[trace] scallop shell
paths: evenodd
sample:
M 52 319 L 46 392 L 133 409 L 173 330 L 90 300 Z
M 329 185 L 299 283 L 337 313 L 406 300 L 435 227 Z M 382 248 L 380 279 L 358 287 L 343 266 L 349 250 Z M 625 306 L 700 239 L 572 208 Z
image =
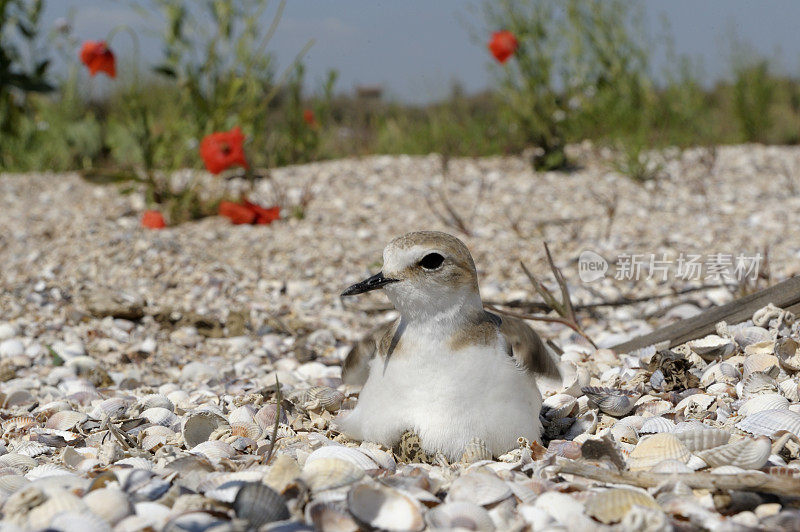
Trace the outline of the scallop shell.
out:
M 31 481 L 54 476 L 74 476 L 73 472 L 59 465 L 50 463 L 45 463 L 32 468 L 25 476 L 25 478 Z
M 677 460 L 684 463 L 688 461 L 690 454 L 686 447 L 674 434 L 668 433 L 660 433 L 645 437 L 641 440 L 630 454 L 628 462 L 630 470 L 635 471 L 639 471 L 648 470 L 663 460 Z
M 744 348 L 752 344 L 768 340 L 771 338 L 770 332 L 762 327 L 752 326 L 739 327 L 734 334 L 734 340 L 740 347 Z
M 686 463 L 676 460 L 664 460 L 651 468 L 650 472 L 660 474 L 675 474 L 690 473 L 693 471 Z
M 32 458 L 38 456 L 49 453 L 54 450 L 53 448 L 37 441 L 18 441 L 12 447 L 14 453 L 28 456 Z
M 63 410 L 52 414 L 45 424 L 45 427 L 51 429 L 69 431 L 79 424 L 82 423 L 88 419 L 88 415 L 83 413 L 70 410 Z
M 787 409 L 782 409 L 778 410 L 768 410 L 757 412 L 744 418 L 735 425 L 739 430 L 758 436 L 762 435 L 764 436 L 773 437 L 777 432 L 785 430 L 797 436 L 800 435 L 800 414 Z
M 141 417 L 152 423 L 169 427 L 173 425 L 178 419 L 176 415 L 171 410 L 160 407 L 146 408 L 141 414 Z
M 598 407 L 604 413 L 614 416 L 621 416 L 627 414 L 633 407 L 636 401 L 642 394 L 633 390 L 625 390 L 600 387 L 583 387 L 582 392 L 590 398 Z
M 285 520 L 291 516 L 282 496 L 271 488 L 259 482 L 246 482 L 238 491 L 232 506 L 238 518 L 246 520 L 251 529 L 259 530 L 266 523 Z
M 150 394 L 139 399 L 138 404 L 142 406 L 144 409 L 155 408 L 163 408 L 173 413 L 175 409 L 173 402 L 165 396 L 160 394 Z
M 771 440 L 763 435 L 757 438 L 746 437 L 728 444 L 700 451 L 695 453 L 710 466 L 715 467 L 731 465 L 747 469 L 759 469 L 766 463 L 771 453 Z
M 574 396 L 566 394 L 556 394 L 546 398 L 541 405 L 548 408 L 544 412 L 545 417 L 548 419 L 558 419 L 570 416 L 577 412 L 578 407 L 577 400 Z
M 756 395 L 768 393 L 773 393 L 777 392 L 777 383 L 773 377 L 763 372 L 754 372 L 744 377 L 739 386 L 741 390 L 740 397 L 744 399 L 748 399 Z
M 344 399 L 344 394 L 338 390 L 325 386 L 315 386 L 305 390 L 301 391 L 293 397 L 304 410 L 325 410 L 331 412 L 335 412 L 340 409 Z
M 7 433 L 15 431 L 25 431 L 31 428 L 40 426 L 38 422 L 34 417 L 25 415 L 27 416 L 21 416 L 13 417 L 2 424 L 3 433 Z
M 130 401 L 119 397 L 114 397 L 101 401 L 91 413 L 92 417 L 98 419 L 104 419 L 105 417 L 114 418 L 123 415 L 130 405 Z
M 637 406 L 635 411 L 637 415 L 648 416 L 659 416 L 671 412 L 673 409 L 673 405 L 671 402 L 664 400 L 654 400 L 641 403 Z
M 0 456 L 0 467 L 7 467 L 16 469 L 21 471 L 26 472 L 37 466 L 38 462 L 29 456 L 12 452 L 4 455 Z
M 211 412 L 199 412 L 190 415 L 185 421 L 182 427 L 182 434 L 188 448 L 192 448 L 204 442 L 208 441 L 210 435 L 216 430 L 221 427 L 227 426 L 228 422 L 222 417 Z
M 721 362 L 721 363 L 709 365 L 704 371 L 700 379 L 701 385 L 707 387 L 715 383 L 737 384 L 741 379 L 741 374 L 735 366 L 726 362 Z
M 398 491 L 381 485 L 372 486 L 367 484 L 358 484 L 349 491 L 347 498 L 348 507 L 352 515 L 360 522 L 374 528 L 390 531 L 421 531 L 425 526 L 421 511 L 416 503 Z
M 235 450 L 228 443 L 218 440 L 212 440 L 203 442 L 191 448 L 189 452 L 193 454 L 198 454 L 203 456 L 212 462 L 218 462 L 223 459 L 229 458 L 235 454 Z
M 780 339 L 775 343 L 775 353 L 779 361 L 779 364 L 786 370 L 792 372 L 800 371 L 800 344 L 794 339 L 789 337 Z
M 775 339 L 768 339 L 760 342 L 753 343 L 744 348 L 743 352 L 748 358 L 751 356 L 765 356 L 774 355 Z M 776 364 L 777 366 L 777 360 L 775 360 Z
M 763 353 L 759 353 L 757 354 L 753 354 L 746 357 L 743 363 L 743 375 L 746 376 L 754 372 L 768 372 L 771 368 L 780 366 L 779 359 L 775 355 Z
M 726 358 L 732 355 L 736 347 L 734 343 L 728 339 L 713 334 L 700 339 L 691 341 L 686 344 L 692 351 L 706 361 L 712 361 Z
M 121 490 L 117 488 L 110 488 L 106 487 L 91 491 L 85 495 L 82 500 L 93 513 L 103 518 L 113 526 L 124 518 L 132 513 L 133 509 L 127 495 Z
M 780 391 L 790 402 L 795 403 L 800 402 L 800 384 L 797 380 L 791 379 L 787 379 L 777 384 Z
M 254 421 L 263 429 L 270 429 L 274 426 L 277 413 L 277 405 L 274 403 L 269 403 L 259 409 L 254 416 Z M 281 408 L 281 423 L 285 424 L 288 422 L 285 409 Z
M 22 475 L 12 474 L 5 474 L 0 476 L 0 494 L 7 496 L 13 494 L 31 482 Z
M 596 494 L 587 501 L 585 508 L 587 514 L 606 524 L 611 524 L 621 521 L 633 506 L 641 506 L 660 510 L 660 508 L 652 496 L 644 492 L 631 489 L 621 488 L 616 488 L 603 491 Z
M 788 399 L 779 394 L 773 393 L 767 393 L 754 396 L 744 402 L 737 411 L 738 415 L 745 417 L 764 410 L 773 410 L 788 409 L 789 403 Z
M 240 436 L 254 440 L 259 440 L 263 432 L 263 430 L 254 422 L 231 422 L 231 433 L 235 436 Z
M 252 405 L 247 404 L 236 408 L 229 413 L 228 417 L 228 421 L 230 424 L 237 423 L 254 423 L 255 419 L 254 418 L 256 411 Z
M 484 506 L 496 503 L 511 496 L 512 494 L 511 490 L 505 482 L 493 474 L 481 472 L 472 472 L 462 475 L 454 480 L 447 495 L 446 502 L 462 501 L 466 501 L 480 506 Z
M 663 417 L 657 416 L 646 418 L 639 431 L 639 435 L 644 434 L 667 433 L 675 431 L 675 424 L 673 421 Z
M 312 491 L 321 491 L 349 485 L 358 481 L 365 476 L 364 470 L 351 462 L 335 458 L 319 458 L 305 464 L 300 477 L 306 485 L 310 487 Z
M 720 446 L 726 444 L 730 438 L 730 433 L 724 430 L 707 427 L 705 428 L 697 428 L 675 433 L 676 438 L 683 443 L 688 450 L 693 453 L 702 450 Z
M 486 444 L 482 439 L 474 438 L 466 444 L 461 456 L 461 461 L 468 464 L 484 460 L 491 460 L 493 456 L 491 451 L 487 448 Z
M 492 532 L 496 529 L 489 513 L 483 507 L 467 502 L 460 501 L 441 504 L 427 512 L 425 516 L 425 520 L 431 530 L 439 530 L 446 531 L 462 529 L 475 531 Z
M 630 424 L 622 422 L 627 418 L 624 418 L 613 425 L 609 430 L 616 441 L 633 444 L 637 443 L 639 439 L 637 432 Z
M 306 505 L 305 512 L 306 521 L 312 524 L 315 530 L 330 532 L 358 532 L 359 526 L 348 512 L 337 504 L 324 501 L 315 501 Z
M 358 467 L 364 471 L 376 471 L 380 468 L 377 463 L 359 449 L 337 445 L 328 445 L 321 447 L 310 454 L 305 461 L 306 465 L 316 460 L 330 458 L 346 461 L 351 463 Z

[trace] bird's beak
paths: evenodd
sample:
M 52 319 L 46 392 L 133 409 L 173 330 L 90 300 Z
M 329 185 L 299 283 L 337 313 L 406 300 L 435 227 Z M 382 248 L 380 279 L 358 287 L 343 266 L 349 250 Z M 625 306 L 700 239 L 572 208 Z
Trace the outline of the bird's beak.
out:
M 381 271 L 379 273 L 349 287 L 340 296 L 348 296 L 355 295 L 378 289 L 390 283 L 398 282 L 399 279 L 386 278 Z

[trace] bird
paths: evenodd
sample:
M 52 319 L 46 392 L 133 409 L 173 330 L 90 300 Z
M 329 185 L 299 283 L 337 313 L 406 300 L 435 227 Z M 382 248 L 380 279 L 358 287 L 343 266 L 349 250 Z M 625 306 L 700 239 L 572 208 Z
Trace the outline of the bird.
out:
M 356 406 L 336 420 L 340 431 L 356 440 L 376 442 L 393 448 L 408 430 L 418 436 L 421 449 L 429 454 L 439 453 L 450 461 L 460 460 L 469 442 L 479 440 L 493 456 L 499 456 L 519 446 L 519 438 L 540 442 L 542 397 L 536 380 L 541 378 L 559 381 L 560 375 L 557 356 L 531 327 L 519 319 L 485 311 L 480 295 L 477 272 L 471 253 L 461 240 L 444 232 L 418 230 L 393 239 L 384 249 L 382 271 L 344 290 L 341 296 L 352 296 L 379 289 L 384 290 L 400 317 L 372 334 L 376 341 L 357 343 L 343 362 L 342 379 L 345 384 L 362 386 Z

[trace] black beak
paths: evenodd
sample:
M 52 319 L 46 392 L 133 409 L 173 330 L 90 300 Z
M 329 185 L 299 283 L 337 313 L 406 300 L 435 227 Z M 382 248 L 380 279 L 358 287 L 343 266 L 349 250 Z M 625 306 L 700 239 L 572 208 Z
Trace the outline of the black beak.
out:
M 340 296 L 348 296 L 355 295 L 378 289 L 388 284 L 399 281 L 399 279 L 385 278 L 382 272 L 381 272 L 349 287 Z

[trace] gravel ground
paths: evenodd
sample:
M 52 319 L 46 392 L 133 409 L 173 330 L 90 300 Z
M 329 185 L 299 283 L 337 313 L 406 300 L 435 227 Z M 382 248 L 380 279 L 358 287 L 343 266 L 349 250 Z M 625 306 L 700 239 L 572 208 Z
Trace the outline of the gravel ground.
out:
M 680 256 L 769 255 L 759 266 L 774 281 L 797 274 L 800 251 L 800 148 L 738 146 L 665 155 L 661 179 L 641 185 L 610 170 L 603 155 L 585 146 L 572 149 L 580 167 L 568 173 L 533 173 L 521 158 L 451 159 L 445 177 L 440 157 L 378 156 L 276 169 L 271 179 L 294 202 L 308 186 L 314 195 L 303 219 L 285 219 L 267 226 L 234 226 L 218 216 L 158 231 L 140 229 L 141 196 L 87 183 L 74 174 L 0 174 L 0 364 L 6 462 L 0 455 L 0 492 L 6 526 L 69 528 L 59 517 L 73 512 L 100 529 L 187 528 L 256 526 L 261 518 L 241 509 L 245 496 L 266 509 L 273 492 L 239 492 L 243 482 L 260 481 L 282 492 L 295 522 L 352 521 L 381 528 L 369 519 L 377 499 L 394 501 L 392 518 L 419 530 L 426 507 L 442 508 L 440 515 L 423 517 L 432 529 L 458 499 L 452 491 L 484 493 L 459 480 L 479 474 L 465 466 L 412 466 L 396 463 L 387 450 L 363 445 L 368 477 L 394 473 L 393 487 L 352 478 L 343 489 L 312 488 L 312 504 L 292 482 L 302 469 L 307 485 L 319 478 L 307 470 L 307 457 L 333 442 L 350 443 L 328 430 L 333 413 L 355 400 L 352 391 L 340 386 L 338 365 L 354 341 L 391 316 L 384 295 L 372 294 L 344 303 L 338 295 L 345 287 L 378 270 L 383 246 L 395 236 L 418 229 L 449 231 L 463 239 L 476 259 L 484 299 L 501 302 L 536 299 L 519 261 L 552 286 L 541 241 L 547 241 L 577 303 L 663 293 L 720 281 L 709 266 L 693 279 L 674 278 Z M 496 529 L 549 526 L 555 529 L 619 522 L 591 505 L 598 492 L 570 481 L 558 489 L 533 445 L 489 466 L 515 493 L 482 500 L 465 499 L 476 523 L 488 515 Z M 713 305 L 730 301 L 739 288 L 729 285 L 623 307 L 601 308 L 584 317 L 585 331 L 603 348 Z M 558 324 L 535 324 L 592 377 L 581 384 L 616 387 L 637 375 L 648 382 L 645 365 L 622 363 L 609 350 L 590 354 L 586 342 Z M 761 525 L 783 507 L 764 497 L 722 518 L 708 491 L 695 495 L 699 510 L 687 517 L 664 507 L 634 515 L 662 529 L 681 523 L 714 528 Z M 278 462 L 262 463 L 271 438 L 267 413 L 277 375 L 284 387 L 290 414 L 281 427 Z M 671 278 L 614 279 L 615 268 L 633 253 L 667 260 Z M 224 447 L 190 452 L 199 439 L 185 434 L 186 421 L 201 415 L 221 418 L 208 442 Z M 579 392 L 571 423 L 594 412 L 595 424 L 574 436 L 593 437 L 614 424 Z M 119 515 L 104 515 L 80 496 L 92 489 L 110 497 L 124 495 L 131 506 Z M 611 263 L 605 279 L 582 282 L 577 260 L 588 249 Z M 720 350 L 729 344 L 741 380 L 749 353 L 738 329 L 722 332 Z M 763 323 L 764 341 L 798 336 L 789 316 Z M 211 463 L 204 475 L 230 475 L 209 486 L 196 474 L 203 466 L 172 467 L 178 460 L 201 457 Z M 574 519 L 547 509 L 563 496 L 581 507 Z M 699 377 L 714 367 L 688 347 L 683 352 Z M 316 385 L 339 401 L 335 408 L 322 407 L 307 387 Z M 453 205 L 468 233 L 448 222 L 443 200 Z M 781 383 L 798 377 L 782 366 L 777 377 L 760 365 L 758 371 Z M 273 188 L 263 182 L 250 199 L 269 204 Z M 799 469 L 790 449 L 769 465 Z M 705 420 L 716 429 L 734 429 L 721 413 Z M 150 472 L 133 488 L 130 472 L 142 468 Z M 623 439 L 619 451 L 626 460 L 636 444 Z M 552 437 L 563 438 L 570 424 L 551 428 Z M 137 441 L 113 442 L 110 437 L 121 431 Z M 52 416 L 68 411 L 82 414 L 65 422 Z M 665 414 L 673 424 L 686 420 L 674 411 Z M 405 482 L 416 475 L 426 476 L 430 484 Z M 19 455 L 33 457 L 35 462 L 11 462 Z M 90 482 L 111 471 L 101 487 Z M 781 390 L 794 409 L 799 399 Z M 652 351 L 632 358 L 650 362 Z M 536 503 L 536 492 L 553 496 Z M 674 396 L 672 408 L 687 398 Z M 151 428 L 164 425 L 172 435 Z M 643 419 L 642 409 L 629 413 Z

